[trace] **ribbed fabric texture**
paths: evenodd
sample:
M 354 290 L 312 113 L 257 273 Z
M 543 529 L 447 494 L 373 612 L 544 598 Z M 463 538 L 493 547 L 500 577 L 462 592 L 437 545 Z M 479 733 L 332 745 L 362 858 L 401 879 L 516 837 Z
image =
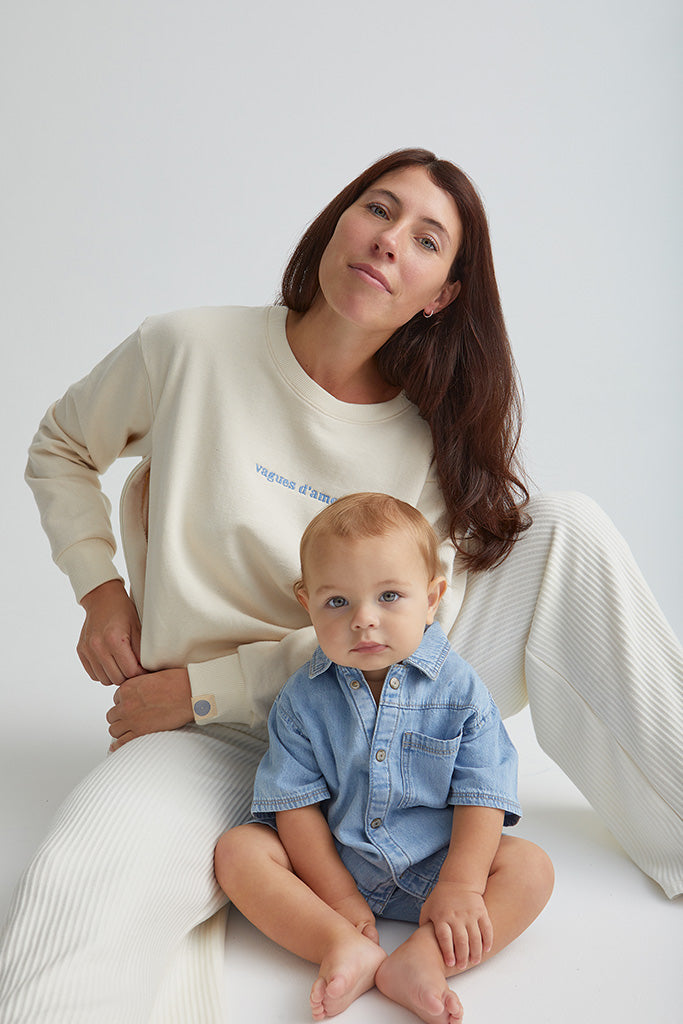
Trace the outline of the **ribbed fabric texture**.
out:
M 469 578 L 463 607 L 450 638 L 459 653 L 478 670 L 506 717 L 529 703 L 538 742 L 584 794 L 629 855 L 671 897 L 683 892 L 683 656 L 680 644 L 669 627 L 635 563 L 627 544 L 594 501 L 573 492 L 535 497 L 530 509 L 535 525 L 523 535 L 504 564 L 491 572 Z
M 133 741 L 105 760 L 77 789 L 59 813 L 52 830 L 19 885 L 10 915 L 0 962 L 0 1020 L 5 1024 L 140 1024 L 153 1020 L 166 1024 L 222 1022 L 220 968 L 224 943 L 224 919 L 200 925 L 226 902 L 213 874 L 213 849 L 221 832 L 248 817 L 255 770 L 266 746 L 263 739 L 220 727 L 190 728 L 177 732 L 152 735 Z M 159 992 L 159 1007 L 152 1013 Z
M 223 1024 L 230 1016 L 222 1001 L 224 912 L 216 913 L 224 902 L 213 875 L 213 847 L 221 831 L 248 815 L 254 771 L 264 747 L 262 738 L 215 726 L 143 737 L 110 757 L 73 793 L 20 885 L 0 957 L 0 1024 Z M 469 578 L 463 606 L 450 639 L 455 647 L 479 672 L 507 716 L 524 707 L 528 697 L 538 740 L 588 798 L 634 861 L 672 897 L 683 890 L 683 659 L 680 648 L 641 576 L 624 541 L 595 503 L 578 495 L 560 494 L 535 498 L 530 509 L 535 522 L 501 567 Z

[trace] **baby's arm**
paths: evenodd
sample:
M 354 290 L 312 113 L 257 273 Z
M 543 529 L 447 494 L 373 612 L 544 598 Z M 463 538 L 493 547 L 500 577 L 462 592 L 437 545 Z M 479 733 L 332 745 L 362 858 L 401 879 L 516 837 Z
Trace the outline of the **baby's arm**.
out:
M 488 952 L 492 946 L 493 931 L 484 900 L 484 895 L 492 863 L 500 844 L 504 814 L 502 810 L 480 806 L 455 806 L 449 851 L 440 873 L 438 882 L 423 905 L 419 921 L 421 926 L 431 921 L 446 966 L 463 969 L 480 962 L 483 952 Z
M 375 927 L 375 918 L 366 901 L 360 893 L 352 876 L 341 860 L 328 825 L 319 805 L 311 805 L 300 808 L 278 812 L 276 818 L 278 833 L 295 872 L 325 903 L 348 920 L 365 936 L 377 942 L 379 937 Z

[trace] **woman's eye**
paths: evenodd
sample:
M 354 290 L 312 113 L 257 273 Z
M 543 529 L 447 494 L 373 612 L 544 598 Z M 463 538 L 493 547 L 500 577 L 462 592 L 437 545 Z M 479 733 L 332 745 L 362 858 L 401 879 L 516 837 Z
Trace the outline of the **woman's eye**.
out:
M 380 601 L 387 603 L 391 603 L 397 601 L 399 598 L 399 594 L 395 592 L 391 591 L 387 591 L 380 595 Z
M 332 608 L 339 608 L 343 607 L 347 604 L 346 599 L 340 596 L 336 596 L 331 598 L 327 601 L 327 605 Z
M 371 202 L 367 204 L 367 208 L 374 214 L 384 218 L 388 218 L 388 214 L 386 209 L 380 204 L 375 202 Z
M 437 245 L 431 237 L 426 236 L 420 239 L 420 244 L 425 248 L 431 251 L 438 251 Z

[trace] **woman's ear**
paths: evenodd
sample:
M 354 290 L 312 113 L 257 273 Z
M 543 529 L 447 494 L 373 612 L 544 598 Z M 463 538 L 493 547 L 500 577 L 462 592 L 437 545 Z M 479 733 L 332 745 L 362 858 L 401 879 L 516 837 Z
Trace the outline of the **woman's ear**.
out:
M 426 624 L 429 625 L 433 623 L 438 606 L 447 588 L 447 580 L 442 576 L 437 576 L 432 579 L 428 586 L 428 607 Z
M 440 312 L 456 299 L 461 289 L 461 281 L 449 282 L 444 286 L 436 300 L 431 305 L 433 312 Z

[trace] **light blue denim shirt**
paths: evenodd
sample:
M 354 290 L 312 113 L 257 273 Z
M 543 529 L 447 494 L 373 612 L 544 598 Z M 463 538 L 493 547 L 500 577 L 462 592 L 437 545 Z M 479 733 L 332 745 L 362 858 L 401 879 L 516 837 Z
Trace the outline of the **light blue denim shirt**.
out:
M 274 703 L 269 718 L 269 748 L 257 771 L 252 808 L 253 819 L 275 826 L 274 812 L 321 803 L 341 857 L 365 895 L 388 882 L 423 898 L 438 875 L 450 841 L 453 805 L 481 805 L 505 810 L 505 825 L 515 825 L 522 811 L 517 801 L 517 756 L 492 698 L 472 668 L 452 650 L 442 628 L 436 623 L 427 628 L 418 650 L 388 670 L 378 707 L 360 670 L 336 665 L 318 648 L 311 660 L 289 679 Z M 415 867 L 429 858 L 432 862 L 431 879 Z

